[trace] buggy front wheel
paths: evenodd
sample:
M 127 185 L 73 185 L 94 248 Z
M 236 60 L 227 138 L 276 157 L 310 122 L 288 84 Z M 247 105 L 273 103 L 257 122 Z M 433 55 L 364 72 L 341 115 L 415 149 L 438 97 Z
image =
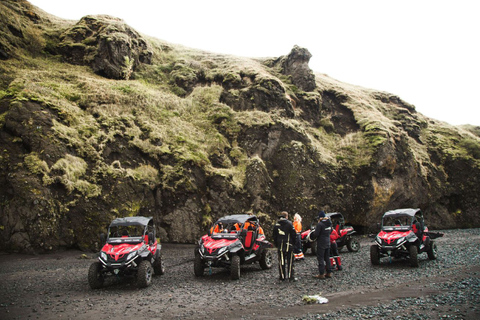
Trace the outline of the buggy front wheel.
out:
M 370 250 L 370 257 L 372 265 L 379 265 L 380 263 L 380 254 L 379 249 L 377 245 L 371 245 Z
M 410 245 L 409 250 L 410 261 L 410 265 L 413 267 L 417 267 L 419 266 L 418 259 L 418 250 L 417 246 L 413 245 Z
M 139 288 L 143 288 L 147 287 L 151 284 L 153 272 L 153 270 L 152 266 L 150 262 L 146 260 L 143 260 L 139 265 L 138 269 L 137 278 L 137 285 Z
M 102 273 L 103 266 L 99 261 L 92 263 L 89 268 L 88 275 L 88 280 L 89 284 L 92 289 L 96 289 L 101 288 L 104 282 L 104 277 Z
M 316 256 L 317 250 L 317 244 L 316 240 L 314 241 L 310 244 L 311 252 L 312 255 Z
M 205 267 L 201 257 L 199 253 L 195 253 L 194 266 L 194 275 L 198 277 L 203 276 Z
M 232 280 L 238 280 L 240 277 L 240 257 L 237 255 L 233 255 L 231 261 L 231 265 L 230 269 L 231 277 Z
M 158 249 L 157 249 L 155 261 L 154 260 L 153 267 L 155 275 L 163 275 L 165 272 L 165 266 L 162 258 L 162 254 L 160 253 Z

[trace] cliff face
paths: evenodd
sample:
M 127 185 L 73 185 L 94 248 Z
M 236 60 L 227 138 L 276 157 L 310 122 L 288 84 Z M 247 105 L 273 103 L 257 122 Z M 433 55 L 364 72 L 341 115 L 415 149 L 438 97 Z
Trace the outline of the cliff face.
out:
M 431 228 L 479 227 L 480 141 L 478 127 L 455 127 L 425 117 L 395 95 L 345 84 L 309 70 L 308 63 L 311 56 L 307 49 L 295 47 L 285 56 L 262 60 L 218 55 L 176 46 L 140 35 L 121 20 L 106 16 L 88 16 L 75 23 L 53 17 L 23 1 L 8 0 L 0 3 L 0 189 L 0 250 L 29 252 L 54 250 L 61 247 L 96 248 L 98 236 L 114 217 L 132 215 L 154 216 L 163 242 L 195 242 L 213 221 L 223 215 L 250 212 L 258 214 L 268 234 L 278 211 L 300 212 L 307 226 L 320 209 L 343 212 L 350 223 L 366 230 L 376 225 L 384 211 L 401 207 L 421 207 Z

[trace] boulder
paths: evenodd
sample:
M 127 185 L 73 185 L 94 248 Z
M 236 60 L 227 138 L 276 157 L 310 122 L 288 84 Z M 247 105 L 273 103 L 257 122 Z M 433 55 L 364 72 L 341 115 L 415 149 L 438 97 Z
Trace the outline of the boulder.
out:
M 88 65 L 98 74 L 113 79 L 129 79 L 138 67 L 140 63 L 151 64 L 152 52 L 149 50 L 147 42 L 139 33 L 126 24 L 123 20 L 105 15 L 90 15 L 82 18 L 78 23 L 64 31 L 60 37 L 60 42 L 57 48 L 58 51 L 68 63 L 82 65 Z

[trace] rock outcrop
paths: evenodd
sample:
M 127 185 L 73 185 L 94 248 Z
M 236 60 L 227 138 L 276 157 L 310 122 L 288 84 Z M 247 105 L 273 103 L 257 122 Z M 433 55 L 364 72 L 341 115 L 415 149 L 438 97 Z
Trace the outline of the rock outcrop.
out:
M 113 79 L 129 79 L 140 63 L 151 64 L 152 52 L 148 47 L 146 40 L 136 31 L 126 24 L 123 20 L 113 17 L 105 15 L 85 16 L 77 23 L 71 27 L 66 29 L 59 37 L 60 43 L 52 50 L 61 54 L 66 61 L 73 64 L 86 65 L 90 66 L 95 73 Z

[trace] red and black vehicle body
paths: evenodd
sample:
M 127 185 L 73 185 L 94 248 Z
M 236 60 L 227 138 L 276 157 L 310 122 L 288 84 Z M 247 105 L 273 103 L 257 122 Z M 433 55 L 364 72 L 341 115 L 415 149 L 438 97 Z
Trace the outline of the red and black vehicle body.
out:
M 133 217 L 118 218 L 112 221 L 108 229 L 107 239 L 103 234 L 101 237 L 104 244 L 99 254 L 98 260 L 91 265 L 89 269 L 88 278 L 89 284 L 92 289 L 99 288 L 103 285 L 105 278 L 110 275 L 119 277 L 128 276 L 135 276 L 139 287 L 146 287 L 150 285 L 153 273 L 160 275 L 164 274 L 165 270 L 162 258 L 161 249 L 161 245 L 156 237 L 155 226 L 152 217 L 144 217 L 139 216 Z
M 384 214 L 382 219 L 381 230 L 375 238 L 375 244 L 371 246 L 370 251 L 371 263 L 379 266 L 381 258 L 388 257 L 390 262 L 395 258 L 404 258 L 409 259 L 411 267 L 418 267 L 418 254 L 426 252 L 429 259 L 433 260 L 437 258 L 437 247 L 434 239 L 444 236 L 442 233 L 429 232 L 428 228 L 424 224 L 423 214 L 420 209 L 415 209 L 408 208 L 404 209 L 398 209 L 389 211 Z
M 326 216 L 329 217 L 332 222 L 332 226 L 338 233 L 339 237 L 336 241 L 339 250 L 346 246 L 349 252 L 358 252 L 360 248 L 360 243 L 353 236 L 356 232 L 353 227 L 349 225 L 345 225 L 345 221 L 344 217 L 341 213 L 337 212 L 327 213 Z
M 274 247 L 265 237 L 256 216 L 252 215 L 241 214 L 239 215 L 232 215 L 223 217 L 216 221 L 209 233 L 205 235 L 199 240 L 198 245 L 195 249 L 194 272 L 196 276 L 201 276 L 205 273 L 205 268 L 209 268 L 210 272 L 212 267 L 224 267 L 230 269 L 230 277 L 235 280 L 240 278 L 240 265 L 248 264 L 258 262 L 262 269 L 268 269 L 272 267 L 273 261 L 272 251 L 268 249 Z

